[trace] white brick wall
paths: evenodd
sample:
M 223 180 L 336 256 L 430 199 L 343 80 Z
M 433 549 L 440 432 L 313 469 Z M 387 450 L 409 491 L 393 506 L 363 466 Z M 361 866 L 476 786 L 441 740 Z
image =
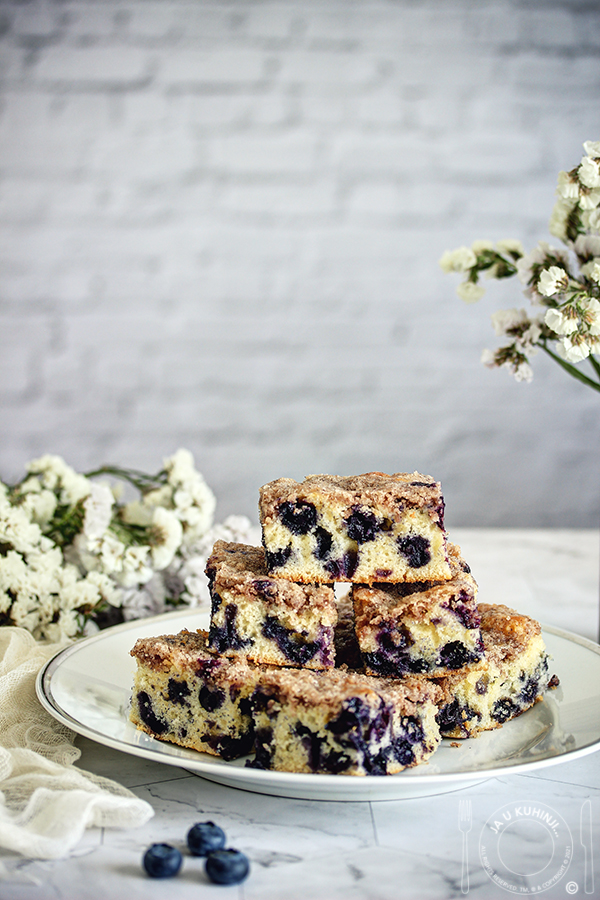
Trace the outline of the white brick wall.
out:
M 481 347 L 496 345 L 488 317 L 495 308 L 524 305 L 517 283 L 494 284 L 478 308 L 464 306 L 454 295 L 456 279 L 443 275 L 436 264 L 443 250 L 480 238 L 518 237 L 530 248 L 547 234 L 557 172 L 578 163 L 582 141 L 600 137 L 600 9 L 589 3 L 505 0 L 228 0 L 29 0 L 0 0 L 0 478 L 17 479 L 31 456 L 54 451 L 82 470 L 111 461 L 154 470 L 179 446 L 188 446 L 219 499 L 218 515 L 255 512 L 259 484 L 284 474 L 419 469 L 443 480 L 449 525 L 597 526 L 600 509 L 598 397 L 540 358 L 535 359 L 535 381 L 527 386 L 479 366 Z

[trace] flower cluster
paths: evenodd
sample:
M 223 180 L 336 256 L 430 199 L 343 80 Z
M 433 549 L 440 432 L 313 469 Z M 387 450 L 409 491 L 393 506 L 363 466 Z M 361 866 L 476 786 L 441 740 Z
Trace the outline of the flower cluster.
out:
M 58 456 L 46 455 L 29 463 L 25 479 L 12 487 L 0 482 L 0 624 L 24 627 L 37 638 L 55 641 L 76 637 L 118 622 L 163 612 L 182 604 L 194 606 L 209 600 L 203 570 L 215 536 L 246 540 L 252 526 L 247 518 L 233 518 L 213 528 L 215 497 L 194 465 L 192 454 L 182 449 L 164 461 L 163 469 L 153 477 L 133 470 L 107 466 L 84 475 L 76 472 Z M 137 491 L 136 499 L 120 502 L 122 482 Z
M 567 249 L 557 249 L 542 241 L 531 253 L 526 255 L 519 241 L 477 241 L 470 247 L 465 246 L 443 254 L 439 264 L 445 272 L 462 272 L 466 278 L 457 288 L 458 295 L 466 302 L 476 302 L 486 293 L 480 282 L 480 276 L 499 279 L 517 276 L 524 286 L 524 294 L 538 311 L 530 314 L 525 309 L 514 309 L 497 312 L 491 318 L 497 335 L 510 340 L 496 351 L 483 350 L 482 362 L 489 367 L 506 367 L 520 380 L 530 381 L 533 374 L 528 359 L 541 348 L 574 377 L 596 390 L 600 390 L 600 362 L 595 356 L 600 353 L 600 142 L 587 141 L 584 145 L 585 155 L 577 167 L 558 176 L 557 199 L 550 221 L 549 232 L 561 240 Z M 587 375 L 575 366 L 586 359 L 592 368 Z

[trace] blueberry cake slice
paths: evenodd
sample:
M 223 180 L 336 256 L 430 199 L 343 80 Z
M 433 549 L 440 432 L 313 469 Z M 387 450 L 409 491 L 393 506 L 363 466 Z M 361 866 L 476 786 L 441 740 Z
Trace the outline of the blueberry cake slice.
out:
M 476 603 L 477 586 L 456 544 L 448 543 L 448 554 L 452 576 L 448 581 L 394 584 L 352 585 L 352 594 L 356 622 L 355 629 L 366 671 L 374 675 L 399 677 L 407 673 L 441 674 L 478 663 L 483 657 L 484 652 L 480 628 L 480 618 Z
M 348 775 L 389 775 L 427 760 L 441 742 L 436 718 L 437 686 L 423 678 L 408 677 L 401 680 L 377 678 L 340 669 L 319 671 L 279 669 L 264 672 L 252 698 L 255 726 L 255 760 L 247 765 L 273 770 L 304 773 L 324 773 Z
M 298 582 L 325 583 L 333 581 L 364 583 L 445 580 L 451 576 L 446 550 L 446 539 L 443 522 L 444 504 L 439 483 L 420 473 L 390 475 L 374 472 L 352 477 L 312 475 L 300 483 L 288 478 L 281 478 L 260 488 L 259 512 L 268 570 L 274 575 Z
M 263 548 L 217 541 L 207 562 L 206 568 L 212 603 L 209 637 L 209 648 L 228 656 L 244 655 L 250 660 L 271 665 L 302 666 L 309 668 L 326 668 L 334 665 L 334 627 L 338 618 L 334 591 L 330 585 L 297 584 L 270 576 L 266 568 Z
M 481 626 L 486 659 L 469 670 L 455 672 L 436 681 L 446 693 L 436 719 L 444 737 L 463 738 L 474 736 L 482 731 L 498 728 L 542 699 L 544 692 L 557 686 L 559 681 L 556 675 L 549 675 L 548 656 L 538 622 L 503 605 L 480 604 Z
M 249 665 L 245 660 L 232 660 L 216 656 L 207 649 L 207 632 L 190 632 L 184 630 L 178 634 L 138 639 L 130 653 L 137 661 L 130 715 L 130 720 L 141 730 L 158 739 L 231 760 L 250 753 L 253 742 L 253 727 L 251 713 L 250 696 L 258 680 L 260 668 Z

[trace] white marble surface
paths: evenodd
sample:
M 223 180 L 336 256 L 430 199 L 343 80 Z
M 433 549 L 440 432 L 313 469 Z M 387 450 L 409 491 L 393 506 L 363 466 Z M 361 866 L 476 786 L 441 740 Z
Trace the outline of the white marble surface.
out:
M 471 800 L 472 827 L 467 836 L 469 884 L 468 896 L 479 899 L 508 896 L 484 869 L 479 852 L 485 822 L 501 808 L 514 817 L 491 849 L 506 869 L 493 862 L 492 873 L 512 872 L 508 882 L 517 888 L 510 893 L 527 894 L 559 873 L 561 840 L 572 848 L 572 861 L 563 878 L 542 892 L 543 897 L 600 896 L 600 752 L 527 774 L 491 779 L 468 789 L 426 798 L 396 801 L 339 803 L 277 798 L 236 790 L 215 784 L 180 769 L 123 754 L 78 737 L 82 755 L 79 766 L 121 781 L 152 804 L 156 814 L 145 827 L 126 831 L 90 830 L 67 859 L 52 861 L 29 860 L 1 851 L 0 898 L 4 900 L 150 900 L 171 895 L 179 900 L 231 896 L 246 900 L 404 900 L 445 900 L 466 895 L 461 888 L 462 836 L 458 826 L 460 801 Z M 549 623 L 594 639 L 598 629 L 599 535 L 594 531 L 537 531 L 456 529 L 450 536 L 460 545 L 480 585 L 480 600 L 504 602 Z M 201 861 L 184 855 L 184 869 L 174 881 L 152 881 L 141 872 L 141 856 L 153 841 L 168 841 L 184 849 L 185 833 L 195 821 L 212 819 L 226 830 L 230 844 L 244 850 L 251 860 L 251 876 L 240 886 L 225 888 L 207 882 Z M 586 799 L 591 799 L 595 876 L 594 893 L 585 894 L 583 849 L 580 842 L 580 812 Z M 558 822 L 555 844 L 550 844 L 550 832 L 523 811 L 550 811 Z M 525 814 L 519 824 L 517 809 Z

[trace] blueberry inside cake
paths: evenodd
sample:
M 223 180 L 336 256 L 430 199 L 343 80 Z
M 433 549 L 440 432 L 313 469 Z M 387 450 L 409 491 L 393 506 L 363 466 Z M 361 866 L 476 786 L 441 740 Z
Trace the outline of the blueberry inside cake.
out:
M 138 639 L 130 653 L 137 661 L 131 706 L 130 719 L 138 728 L 155 738 L 231 760 L 250 753 L 254 734 L 250 698 L 258 679 L 260 668 L 252 666 L 242 659 L 233 660 L 215 655 L 207 649 L 207 632 L 182 631 L 178 634 Z
M 438 694 L 435 686 L 423 679 L 409 678 L 401 680 L 381 679 L 342 670 L 315 672 L 271 668 L 263 674 L 252 696 L 255 730 L 255 767 L 281 771 L 351 775 L 388 775 L 421 763 L 431 755 L 440 743 L 439 729 L 436 720 Z
M 485 658 L 476 666 L 450 674 L 436 681 L 446 693 L 437 717 L 442 735 L 446 737 L 459 738 L 471 737 L 483 731 L 498 728 L 542 699 L 544 692 L 557 686 L 559 682 L 556 675 L 551 675 L 548 666 L 548 656 L 538 622 L 503 605 L 493 605 L 481 603 L 479 607 L 483 640 L 485 648 Z
M 206 567 L 212 603 L 209 636 L 209 648 L 227 656 L 242 655 L 253 661 L 267 664 L 313 668 L 326 668 L 335 665 L 334 628 L 337 621 L 337 609 L 335 595 L 331 585 L 297 584 L 270 576 L 266 569 L 264 550 L 260 547 L 216 541 Z
M 421 582 L 373 585 L 352 585 L 352 594 L 356 622 L 355 629 L 366 671 L 372 674 L 398 677 L 408 673 L 444 673 L 476 664 L 483 658 L 484 652 L 480 628 L 480 617 L 476 603 L 477 586 L 457 546 L 449 542 L 448 552 L 452 578 L 443 582 Z
M 272 574 L 296 582 L 325 583 L 335 581 L 363 583 L 445 580 L 451 576 L 446 550 L 446 541 L 443 521 L 444 503 L 439 483 L 420 473 L 390 475 L 375 472 L 356 476 L 311 475 L 300 483 L 288 478 L 281 478 L 262 487 L 260 491 L 259 512 L 267 567 Z

